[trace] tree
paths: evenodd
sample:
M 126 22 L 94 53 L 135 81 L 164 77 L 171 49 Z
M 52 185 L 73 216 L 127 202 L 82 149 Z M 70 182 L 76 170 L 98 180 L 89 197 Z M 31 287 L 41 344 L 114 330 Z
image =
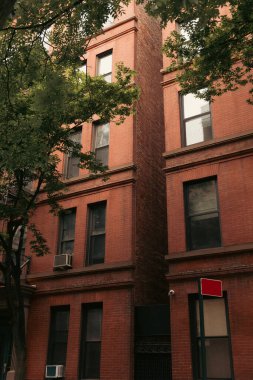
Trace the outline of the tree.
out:
M 61 209 L 56 199 L 65 188 L 58 167 L 60 155 L 69 154 L 79 158 L 79 167 L 88 169 L 95 174 L 102 173 L 107 169 L 95 160 L 94 152 L 82 152 L 82 146 L 71 139 L 71 130 L 86 121 L 91 121 L 94 113 L 103 121 L 114 121 L 120 124 L 133 110 L 133 103 L 137 100 L 138 90 L 133 83 L 133 72 L 121 64 L 118 65 L 115 83 L 107 83 L 102 77 L 92 78 L 79 70 L 86 47 L 93 34 L 101 29 L 103 23 L 110 12 L 114 15 L 121 10 L 119 1 L 99 2 L 97 8 L 92 1 L 77 1 L 79 6 L 69 12 L 61 12 L 54 18 L 55 12 L 70 2 L 53 0 L 46 2 L 39 1 L 34 4 L 28 0 L 20 0 L 16 11 L 15 20 L 6 24 L 6 29 L 0 32 L 0 83 L 1 89 L 0 106 L 1 110 L 0 119 L 0 218 L 5 228 L 0 234 L 0 247 L 3 259 L 0 263 L 0 270 L 3 276 L 10 319 L 13 327 L 12 331 L 16 360 L 15 380 L 23 380 L 25 371 L 25 329 L 24 302 L 22 290 L 22 250 L 26 228 L 30 229 L 34 237 L 30 247 L 36 255 L 47 254 L 48 248 L 45 240 L 34 224 L 29 224 L 29 219 L 36 209 L 36 205 L 42 190 L 47 196 L 52 212 L 57 214 Z M 33 191 L 28 190 L 30 182 L 34 184 Z M 17 248 L 12 243 L 18 238 Z
M 16 0 L 2 0 L 1 4 L 0 5 L 0 28 L 4 26 L 10 15 L 12 14 Z
M 192 92 L 208 99 L 228 91 L 235 91 L 240 86 L 250 85 L 248 102 L 253 104 L 253 72 L 253 0 L 159 0 L 148 0 L 145 4 L 148 12 L 153 16 L 160 17 L 162 26 L 166 26 L 168 22 L 177 22 L 179 27 L 177 31 L 172 32 L 165 42 L 163 51 L 166 55 L 172 59 L 168 71 L 178 70 L 177 79 L 180 84 L 183 93 Z M 197 92 L 201 89 L 207 89 L 204 93 Z M 145 1 L 139 0 L 140 4 Z

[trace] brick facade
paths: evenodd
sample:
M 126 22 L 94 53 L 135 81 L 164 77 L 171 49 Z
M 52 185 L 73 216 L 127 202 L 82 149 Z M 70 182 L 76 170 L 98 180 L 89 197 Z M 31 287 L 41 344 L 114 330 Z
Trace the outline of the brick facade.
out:
M 253 224 L 252 220 L 253 204 L 252 200 L 253 186 L 252 166 L 253 162 L 253 117 L 252 106 L 246 103 L 248 88 L 241 88 L 235 92 L 228 93 L 214 100 L 211 105 L 212 139 L 187 146 L 182 143 L 182 130 L 180 112 L 180 89 L 175 80 L 175 73 L 164 73 L 163 85 L 164 93 L 165 128 L 165 148 L 167 200 L 168 228 L 168 254 L 166 258 L 169 270 L 167 274 L 168 288 L 175 290 L 175 295 L 170 297 L 171 313 L 172 366 L 173 380 L 195 380 L 193 369 L 192 348 L 189 307 L 189 295 L 198 293 L 198 278 L 205 277 L 223 280 L 223 289 L 227 299 L 229 318 L 233 371 L 230 379 L 245 380 L 252 378 L 253 366 L 249 356 L 253 349 L 251 321 L 253 317 L 251 302 L 253 287 L 252 273 L 253 265 Z M 221 243 L 219 247 L 191 250 L 187 250 L 184 186 L 191 181 L 198 181 L 206 178 L 216 178 L 217 184 L 218 203 L 221 237 Z M 175 27 L 171 23 L 164 32 L 164 39 L 168 31 Z M 168 58 L 164 58 L 164 68 L 169 64 Z
M 28 348 L 26 380 L 40 380 L 44 378 L 47 361 L 50 330 L 50 313 L 53 307 L 68 305 L 70 310 L 65 375 L 65 380 L 75 380 L 80 377 L 79 372 L 81 317 L 82 306 L 99 302 L 103 304 L 100 371 L 100 380 L 133 380 L 134 362 L 134 308 L 136 304 L 164 302 L 166 291 L 164 276 L 166 246 L 165 179 L 162 171 L 164 144 L 164 135 L 161 78 L 160 69 L 162 65 L 161 44 L 161 31 L 157 23 L 146 15 L 141 7 L 132 2 L 121 17 L 89 44 L 86 56 L 88 74 L 96 75 L 97 55 L 112 49 L 113 77 L 115 64 L 122 61 L 125 65 L 139 72 L 136 79 L 141 91 L 141 98 L 135 115 L 127 118 L 123 125 L 110 124 L 109 159 L 109 179 L 106 183 L 99 179 L 90 179 L 87 171 L 81 169 L 79 177 L 66 180 L 67 190 L 59 200 L 63 210 L 76 208 L 75 235 L 71 270 L 53 271 L 54 257 L 57 253 L 59 241 L 59 218 L 49 213 L 49 208 L 42 193 L 33 221 L 46 239 L 51 253 L 43 257 L 33 257 L 30 272 L 26 279 L 30 285 L 36 285 L 36 290 L 31 302 L 28 323 Z M 102 201 L 106 201 L 105 256 L 104 263 L 86 266 L 88 225 L 88 206 Z M 93 148 L 93 125 L 86 123 L 82 129 L 82 143 L 84 152 Z
M 141 91 L 136 113 L 119 126 L 110 123 L 108 170 L 109 180 L 103 183 L 100 178 L 90 179 L 87 170 L 80 170 L 79 176 L 66 180 L 66 192 L 58 198 L 63 210 L 76 209 L 72 268 L 56 272 L 53 267 L 59 244 L 60 219 L 50 213 L 45 196 L 42 192 L 33 221 L 46 239 L 51 253 L 43 257 L 33 257 L 30 272 L 26 277 L 27 284 L 32 285 L 35 290 L 29 306 L 26 380 L 42 380 L 45 376 L 49 347 L 51 313 L 56 307 L 69 306 L 68 338 L 64 380 L 80 380 L 80 355 L 83 305 L 98 304 L 103 306 L 101 341 L 100 380 L 134 380 L 134 366 L 135 306 L 168 304 L 168 292 L 171 288 L 175 293 L 170 298 L 170 318 L 173 380 L 196 380 L 192 333 L 194 322 L 190 313 L 191 295 L 198 295 L 198 278 L 205 277 L 222 280 L 224 295 L 228 307 L 227 336 L 230 345 L 232 370 L 229 380 L 250 380 L 253 372 L 251 356 L 253 345 L 251 321 L 253 314 L 251 304 L 253 284 L 252 276 L 253 262 L 253 204 L 252 200 L 253 188 L 252 166 L 253 162 L 253 107 L 246 103 L 248 88 L 241 88 L 235 92 L 224 94 L 211 104 L 211 138 L 203 138 L 204 141 L 186 146 L 183 135 L 180 89 L 176 81 L 176 73 L 168 73 L 164 70 L 169 64 L 168 58 L 162 58 L 161 50 L 162 42 L 175 25 L 171 24 L 162 32 L 157 21 L 147 16 L 142 6 L 137 6 L 133 0 L 119 18 L 101 34 L 92 40 L 85 55 L 88 73 L 93 76 L 97 71 L 97 56 L 105 52 L 112 51 L 112 78 L 115 73 L 115 64 L 120 61 L 137 72 L 136 81 Z M 190 217 L 187 213 L 186 186 L 206 179 L 215 179 L 217 190 L 217 204 L 211 211 L 219 221 L 220 241 L 209 248 L 189 249 L 189 236 L 187 241 Z M 105 242 L 104 263 L 87 265 L 87 242 L 89 238 L 89 207 L 100 202 L 106 203 Z M 81 140 L 84 152 L 94 148 L 94 126 L 90 123 L 84 123 Z M 146 346 L 145 336 L 140 334 L 138 343 L 140 350 L 159 346 L 154 336 L 150 346 Z M 169 352 L 168 342 L 158 348 L 166 348 L 165 355 Z M 64 171 L 64 157 L 59 167 Z

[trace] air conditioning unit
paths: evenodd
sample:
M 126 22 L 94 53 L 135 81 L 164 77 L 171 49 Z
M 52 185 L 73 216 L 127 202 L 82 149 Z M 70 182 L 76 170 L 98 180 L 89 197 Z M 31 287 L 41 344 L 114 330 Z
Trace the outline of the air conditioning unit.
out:
M 48 365 L 46 366 L 46 370 L 45 377 L 48 378 L 63 378 L 64 374 L 64 365 Z
M 54 269 L 65 269 L 72 268 L 72 255 L 70 254 L 59 254 L 54 257 Z

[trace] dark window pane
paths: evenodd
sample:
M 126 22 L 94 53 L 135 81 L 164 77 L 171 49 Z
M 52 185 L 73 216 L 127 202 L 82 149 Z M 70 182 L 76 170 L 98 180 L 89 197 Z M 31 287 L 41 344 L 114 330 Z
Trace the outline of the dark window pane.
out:
M 79 167 L 80 159 L 78 157 L 74 157 L 70 156 L 67 160 L 68 160 L 67 165 L 67 173 L 66 177 L 68 178 L 71 178 L 79 176 Z
M 105 246 L 105 236 L 104 234 L 102 235 L 91 236 L 90 243 L 90 263 L 95 264 L 104 262 Z
M 102 148 L 97 148 L 95 154 L 96 160 L 101 162 L 104 166 L 107 166 L 108 164 L 108 162 L 109 148 L 110 147 L 106 146 Z
M 105 205 L 103 204 L 95 206 L 92 210 L 92 231 L 101 232 L 103 232 L 105 227 Z
M 60 219 L 60 233 L 59 250 L 58 254 L 71 254 L 73 253 L 74 243 L 75 232 L 75 228 L 76 210 L 74 209 L 68 209 L 70 210 L 66 210 L 61 214 Z
M 61 254 L 73 254 L 74 242 L 75 241 L 69 241 L 67 242 L 63 242 L 61 246 Z
M 85 379 L 99 379 L 100 377 L 100 349 L 101 345 L 100 342 L 89 342 L 87 343 L 86 344 L 85 365 Z
M 186 143 L 186 145 L 189 145 L 208 140 L 212 138 L 211 121 L 211 119 L 210 114 L 199 117 L 190 120 L 185 123 Z
M 61 342 L 63 343 L 58 342 L 60 343 L 56 343 L 53 345 L 52 356 L 49 364 L 53 364 L 55 365 L 60 364 L 64 365 L 66 362 L 67 345 L 66 342 Z
M 83 307 L 82 324 L 82 337 L 81 346 L 80 369 L 80 379 L 100 379 L 100 362 L 101 340 L 102 311 L 102 304 L 90 304 Z
M 54 331 L 54 338 L 55 342 L 56 342 L 60 343 L 65 342 L 67 341 L 68 331 L 69 330 L 64 331 L 66 330 L 61 330 L 57 331 Z
M 206 360 L 207 372 L 207 377 L 213 379 L 231 379 L 230 356 L 229 347 L 229 343 L 228 338 L 212 338 L 210 339 L 205 339 Z
M 94 147 L 95 151 L 96 159 L 102 162 L 103 166 L 108 164 L 109 143 L 109 137 L 110 127 L 109 123 L 105 123 L 107 124 L 101 124 L 95 125 L 95 138 Z
M 62 311 L 58 311 L 55 315 L 55 321 L 54 325 L 55 330 L 68 330 L 69 316 L 69 311 L 67 310 L 60 310 Z
M 89 218 L 89 231 L 88 238 L 87 261 L 88 265 L 96 264 L 104 262 L 105 250 L 105 217 L 106 203 L 100 203 L 90 207 Z
M 78 165 L 80 161 L 81 160 L 77 157 L 72 157 L 72 155 L 70 155 L 72 154 L 66 155 L 66 157 L 65 174 L 66 178 L 70 178 L 79 176 L 79 169 Z M 81 141 L 81 135 L 82 131 L 81 130 L 72 133 L 70 139 L 71 137 L 71 140 L 77 143 L 80 143 Z
M 48 353 L 47 364 L 52 365 L 63 364 L 64 366 L 66 362 L 67 346 L 68 335 L 69 317 L 69 308 L 57 309 L 53 308 L 51 312 L 51 316 L 50 333 L 49 340 Z
M 220 246 L 221 242 L 220 228 L 216 184 L 216 180 L 209 180 L 196 183 L 188 184 L 186 187 L 186 213 L 187 237 L 188 249 L 197 249 Z
M 217 210 L 217 201 L 216 184 L 216 180 L 210 180 L 208 181 L 201 182 L 194 184 L 190 184 L 188 192 L 188 211 L 189 215 L 193 215 L 198 214 L 204 212 L 208 212 Z
M 191 249 L 198 249 L 212 247 L 220 246 L 220 231 L 219 218 L 217 212 L 216 214 L 197 216 L 191 218 L 190 226 L 191 236 Z
M 76 213 L 72 212 L 69 214 L 65 213 L 63 217 L 63 240 L 69 240 L 74 238 L 75 226 L 75 214 Z
M 101 309 L 99 308 L 91 308 L 88 313 L 87 320 L 87 332 L 86 337 L 87 341 L 96 341 L 101 340 L 101 328 L 102 316 Z

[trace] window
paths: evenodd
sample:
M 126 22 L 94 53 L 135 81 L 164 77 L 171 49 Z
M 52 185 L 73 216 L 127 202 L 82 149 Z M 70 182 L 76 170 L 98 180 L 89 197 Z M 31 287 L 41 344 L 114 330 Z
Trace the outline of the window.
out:
M 111 15 L 110 14 L 107 18 L 107 19 L 102 26 L 102 30 L 103 29 L 110 27 L 114 22 L 114 17 Z
M 210 104 L 207 100 L 197 98 L 195 95 L 190 93 L 182 96 L 182 100 L 181 104 L 182 108 L 182 113 L 183 135 L 184 145 L 188 146 L 197 143 L 212 139 L 212 128 L 211 121 Z
M 69 179 L 70 178 L 76 177 L 79 176 L 79 166 L 80 159 L 77 157 L 72 156 L 71 152 L 70 154 L 65 156 L 65 177 Z M 80 130 L 75 130 L 75 131 L 71 133 L 71 140 L 75 142 L 80 144 L 81 142 L 81 135 L 82 131 L 79 129 Z
M 105 225 L 106 203 L 104 202 L 95 204 L 89 206 L 89 214 L 88 233 L 87 256 L 87 265 L 91 265 L 105 262 L 104 261 L 105 251 Z
M 201 357 L 200 319 L 199 316 L 199 302 L 197 296 L 192 296 L 190 299 L 190 317 L 191 325 L 192 347 L 192 356 L 193 364 L 194 380 L 198 380 L 203 378 L 203 370 L 206 375 L 206 380 L 229 380 L 233 379 L 233 372 L 232 367 L 230 342 L 226 299 L 222 298 L 204 298 L 203 303 L 204 327 L 205 364 L 203 368 Z
M 180 64 L 184 63 L 188 61 L 190 57 L 198 55 L 200 52 L 200 48 L 196 42 L 196 31 L 200 31 L 199 30 L 202 26 L 199 22 L 198 18 L 194 19 L 193 18 L 190 22 L 184 23 L 176 23 L 176 29 L 177 33 L 179 33 L 183 40 L 182 41 L 181 49 L 178 49 L 178 60 Z
M 87 72 L 87 62 L 85 61 L 84 60 L 82 64 L 79 68 L 78 71 L 85 74 L 86 76 Z
M 60 216 L 60 226 L 59 243 L 58 254 L 71 254 L 73 253 L 74 245 L 75 229 L 76 209 L 66 209 L 68 210 L 64 210 Z
M 112 80 L 112 52 L 111 50 L 97 56 L 97 75 L 102 76 L 105 80 L 106 81 L 110 83 Z
M 95 124 L 94 127 L 94 144 L 95 156 L 98 161 L 101 161 L 102 164 L 106 166 L 108 165 L 109 147 L 109 132 L 110 128 L 109 127 L 109 123 L 105 123 L 107 124 Z
M 21 227 L 20 225 L 17 229 L 13 239 L 12 247 L 13 251 L 18 251 L 21 235 Z M 25 255 L 25 249 L 27 234 L 27 226 L 24 227 L 23 238 L 21 250 L 21 262 L 22 264 L 22 260 Z
M 100 363 L 101 343 L 102 321 L 102 303 L 95 303 L 93 304 L 88 304 L 83 306 L 82 315 L 82 328 L 81 339 L 80 362 L 80 379 L 100 379 Z
M 20 268 L 22 271 L 24 267 L 26 272 L 27 273 L 28 273 L 30 268 L 30 257 L 25 255 L 25 251 L 27 236 L 27 226 L 24 227 L 22 242 L 20 253 Z M 21 236 L 21 232 L 22 226 L 19 226 L 17 229 L 13 238 L 12 245 L 12 260 L 13 260 L 15 264 L 17 264 L 17 260 L 16 253 L 18 253 Z
M 210 179 L 206 180 L 203 180 L 199 182 L 187 183 L 185 185 L 186 230 L 187 232 L 187 246 L 189 250 L 220 246 L 221 242 L 219 217 L 218 202 L 216 179 Z
M 69 315 L 69 306 L 63 306 L 61 307 L 55 307 L 51 308 L 50 336 L 49 339 L 48 351 L 47 364 L 50 365 L 66 365 L 67 343 L 68 337 Z

